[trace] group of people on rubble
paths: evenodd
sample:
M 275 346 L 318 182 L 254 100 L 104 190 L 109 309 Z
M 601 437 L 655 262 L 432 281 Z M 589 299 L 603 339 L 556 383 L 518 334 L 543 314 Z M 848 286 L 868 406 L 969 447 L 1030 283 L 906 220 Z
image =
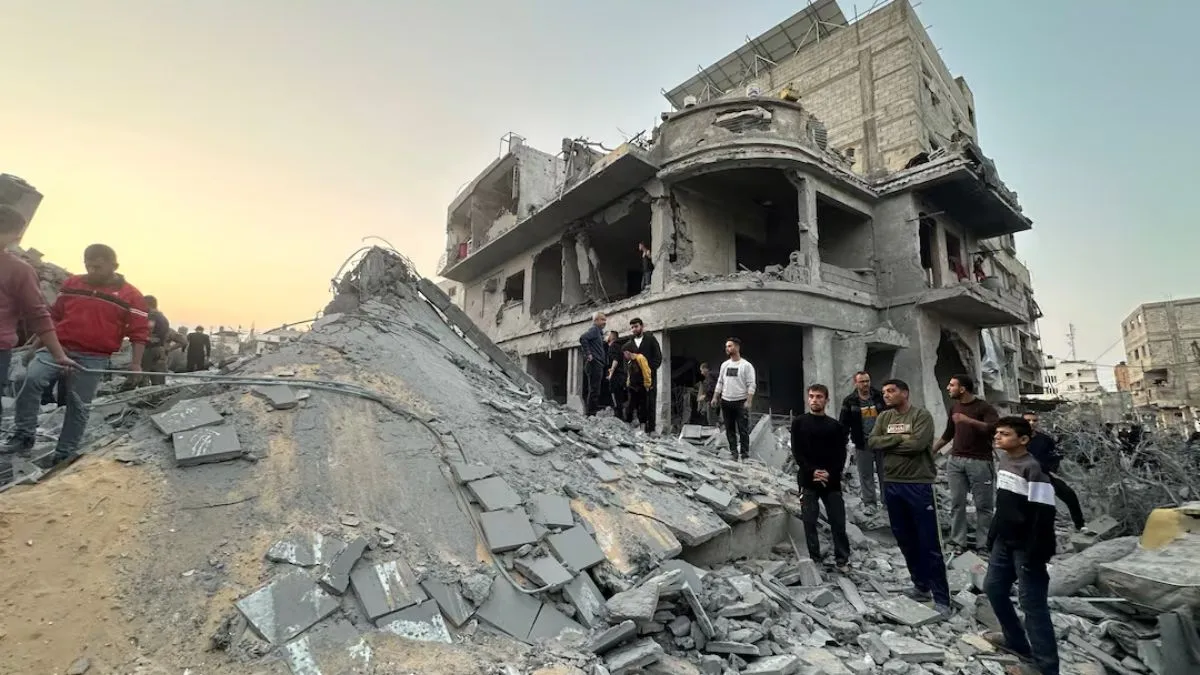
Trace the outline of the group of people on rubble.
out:
M 35 443 L 40 405 L 55 402 L 67 409 L 54 452 L 43 461 L 43 469 L 75 459 L 87 425 L 92 401 L 110 366 L 110 359 L 128 339 L 133 349 L 125 388 L 164 383 L 170 345 L 182 343 L 191 363 L 208 357 L 208 339 L 184 338 L 171 329 L 154 296 L 145 296 L 118 272 L 117 252 L 105 244 L 93 244 L 84 249 L 85 274 L 69 276 L 60 289 L 52 306 L 46 303 L 34 268 L 8 250 L 22 239 L 28 221 L 12 207 L 0 203 L 0 370 L 6 390 L 15 349 L 22 346 L 25 374 L 16 391 L 14 417 L 9 439 L 0 448 L 0 486 L 13 478 L 12 455 L 29 455 Z

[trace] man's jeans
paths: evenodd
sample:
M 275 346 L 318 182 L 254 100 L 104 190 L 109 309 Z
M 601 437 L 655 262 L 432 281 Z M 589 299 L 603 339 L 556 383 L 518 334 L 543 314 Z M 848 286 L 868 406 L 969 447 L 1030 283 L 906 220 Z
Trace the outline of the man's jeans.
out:
M 882 450 L 856 449 L 856 461 L 861 490 L 861 494 L 864 504 L 872 506 L 876 504 L 876 494 L 880 503 L 884 502 L 884 454 Z M 878 494 L 876 490 L 876 480 L 878 480 Z
M 749 411 L 746 407 L 746 400 L 730 401 L 722 399 L 720 403 L 721 410 L 725 425 L 726 436 L 730 449 L 733 459 L 746 459 L 749 455 Z
M 1045 562 L 1031 562 L 1022 550 L 1012 549 L 1005 542 L 997 540 L 991 551 L 985 586 L 986 593 L 995 615 L 1002 628 L 1007 648 L 1033 660 L 1042 675 L 1059 675 L 1059 659 L 1054 628 L 1047 600 L 1049 578 Z M 1015 581 L 1018 585 L 1018 599 L 1025 616 L 1025 626 L 1019 618 L 1009 596 Z
M 0 388 L 0 396 L 8 396 L 9 376 L 11 369 L 12 350 L 0 350 L 0 380 L 3 384 Z M 0 405 L 0 415 L 3 412 L 2 405 Z
M 90 404 L 101 382 L 102 374 L 87 373 L 76 370 L 66 376 L 66 411 L 56 450 L 57 458 L 62 459 L 76 453 L 85 432 L 90 412 Z M 37 429 L 38 415 L 43 391 L 55 381 L 61 370 L 46 350 L 39 350 L 29 365 L 25 381 L 17 397 L 14 426 L 14 434 L 34 438 Z M 109 357 L 68 352 L 68 355 L 83 367 L 89 369 L 108 369 Z
M 818 564 L 822 560 L 818 530 L 819 510 L 819 501 L 824 503 L 827 519 L 830 526 L 834 550 L 835 563 L 842 564 L 848 562 L 850 555 L 850 545 L 846 528 L 846 516 L 843 496 L 840 491 L 817 490 L 812 488 L 805 488 L 801 482 L 802 506 L 802 519 L 807 547 L 811 559 Z
M 595 359 L 585 360 L 583 372 L 583 396 L 586 415 L 591 416 L 596 414 L 601 407 L 602 384 L 604 373 L 604 366 L 602 361 Z
M 967 498 L 969 492 L 973 498 L 976 510 L 976 546 L 982 548 L 989 531 L 994 510 L 995 486 L 995 465 L 991 460 L 974 459 L 952 455 L 945 464 L 951 495 L 951 514 L 952 518 L 950 540 L 952 545 L 959 548 L 967 548 L 968 523 L 967 518 Z

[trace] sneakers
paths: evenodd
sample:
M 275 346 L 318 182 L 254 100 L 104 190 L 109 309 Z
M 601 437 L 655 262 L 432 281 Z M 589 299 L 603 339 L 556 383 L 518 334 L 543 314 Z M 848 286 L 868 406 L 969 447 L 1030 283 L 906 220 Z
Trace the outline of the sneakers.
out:
M 989 631 L 982 634 L 981 637 L 1001 652 L 1021 658 L 1029 658 L 1031 655 L 1021 653 L 1009 647 L 1006 638 L 1002 632 Z
M 942 620 L 946 620 L 952 618 L 954 614 L 954 610 L 948 605 L 935 604 L 934 609 L 938 614 Z
M 837 572 L 843 575 L 849 575 L 851 569 L 848 561 L 836 561 L 835 564 L 835 568 Z
M 13 434 L 10 438 L 4 445 L 0 446 L 0 454 L 14 454 L 27 455 L 31 451 L 35 444 L 35 437 L 31 435 L 18 432 Z
M 914 587 L 902 591 L 902 594 L 918 602 L 928 602 L 932 600 L 932 596 L 930 591 L 918 589 Z

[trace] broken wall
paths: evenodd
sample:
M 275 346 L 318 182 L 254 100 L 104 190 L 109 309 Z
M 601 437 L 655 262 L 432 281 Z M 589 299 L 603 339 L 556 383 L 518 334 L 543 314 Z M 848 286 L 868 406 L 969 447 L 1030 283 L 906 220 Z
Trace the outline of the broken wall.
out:
M 513 152 L 518 161 L 518 221 L 527 218 L 544 205 L 556 198 L 563 183 L 565 169 L 563 161 L 557 157 L 538 150 L 530 146 L 522 144 L 516 147 Z
M 736 238 L 739 233 L 748 236 L 765 237 L 765 223 L 761 211 L 748 205 L 726 200 L 720 200 L 689 189 L 684 184 L 671 189 L 675 230 L 675 247 L 678 257 L 677 263 L 673 266 L 676 271 L 704 275 L 727 275 L 736 271 Z

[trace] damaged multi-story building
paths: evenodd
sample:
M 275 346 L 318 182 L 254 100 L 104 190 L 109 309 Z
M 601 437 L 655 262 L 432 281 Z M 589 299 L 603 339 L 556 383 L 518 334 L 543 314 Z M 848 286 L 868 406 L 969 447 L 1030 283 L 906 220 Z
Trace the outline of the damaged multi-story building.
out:
M 1136 411 L 1144 419 L 1151 420 L 1158 428 L 1190 433 L 1200 430 L 1200 297 L 1141 304 L 1121 323 L 1126 357 L 1124 377 Z
M 908 0 L 896 0 L 850 22 L 832 0 L 822 0 L 761 35 L 665 94 L 673 107 L 648 137 L 638 137 L 609 152 L 583 140 L 565 140 L 558 154 L 542 152 L 510 135 L 506 151 L 465 188 L 448 209 L 447 254 L 439 273 L 461 285 L 462 309 L 500 346 L 514 355 L 560 401 L 578 406 L 583 371 L 578 339 L 596 310 L 609 314 L 609 326 L 626 332 L 629 320 L 638 316 L 658 338 L 664 355 L 656 401 L 660 426 L 688 421 L 700 362 L 720 363 L 726 336 L 738 336 L 758 372 L 757 411 L 783 414 L 804 410 L 806 386 L 818 381 L 846 394 L 856 371 L 908 380 L 919 400 L 945 419 L 944 384 L 953 373 L 966 372 L 989 384 L 989 398 L 1016 401 L 1023 382 L 1040 383 L 1040 346 L 1019 336 L 1035 322 L 1028 274 L 1002 273 L 1001 253 L 1016 262 L 1014 235 L 1032 224 L 977 143 L 975 100 L 965 81 L 950 74 Z M 648 288 L 643 288 L 638 243 L 648 244 L 655 267 Z M 1034 369 L 1023 373 L 1014 359 L 1025 345 Z M 1011 343 L 989 329 L 1013 328 Z

